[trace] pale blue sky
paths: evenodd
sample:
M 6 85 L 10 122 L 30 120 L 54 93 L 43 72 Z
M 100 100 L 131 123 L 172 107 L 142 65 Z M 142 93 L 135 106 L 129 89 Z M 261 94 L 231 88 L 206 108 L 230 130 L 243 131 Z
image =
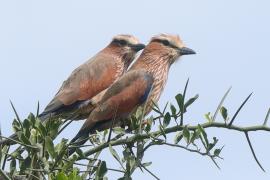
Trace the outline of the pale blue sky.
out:
M 9 103 L 9 98 L 13 101 L 20 115 L 24 117 L 31 111 L 35 111 L 38 99 L 42 108 L 47 104 L 58 89 L 62 82 L 70 73 L 75 68 L 108 44 L 112 36 L 121 33 L 128 33 L 137 36 L 142 42 L 147 43 L 151 36 L 161 33 L 171 33 L 180 35 L 188 47 L 197 51 L 197 55 L 184 57 L 172 67 L 167 85 L 160 101 L 161 107 L 167 101 L 174 101 L 174 95 L 181 91 L 187 78 L 190 77 L 189 96 L 199 93 L 201 98 L 190 108 L 186 119 L 191 123 L 204 122 L 203 115 L 208 112 L 213 112 L 220 99 L 229 86 L 233 86 L 231 93 L 225 103 L 231 115 L 250 92 L 255 92 L 236 120 L 236 124 L 245 125 L 253 125 L 262 123 L 266 112 L 270 104 L 270 86 L 268 82 L 270 63 L 269 45 L 270 39 L 269 10 L 270 4 L 269 0 L 173 0 L 159 1 L 155 0 L 117 1 L 70 1 L 66 0 L 56 1 L 51 0 L 43 1 L 0 0 L 0 79 L 1 85 L 0 102 L 0 119 L 2 132 L 6 135 L 11 134 L 11 125 L 14 115 Z M 146 160 L 152 160 L 153 164 L 151 168 L 161 179 L 194 179 L 199 177 L 206 179 L 269 179 L 270 163 L 270 156 L 269 133 L 252 133 L 251 138 L 259 159 L 268 173 L 263 173 L 257 166 L 253 159 L 243 134 L 218 129 L 209 131 L 210 135 L 219 137 L 221 145 L 225 145 L 222 155 L 226 160 L 219 162 L 222 169 L 218 171 L 209 159 L 177 149 L 157 147 L 146 153 Z M 74 123 L 62 136 L 73 137 L 82 123 Z M 138 171 L 134 174 L 134 179 L 150 179 L 149 174 Z

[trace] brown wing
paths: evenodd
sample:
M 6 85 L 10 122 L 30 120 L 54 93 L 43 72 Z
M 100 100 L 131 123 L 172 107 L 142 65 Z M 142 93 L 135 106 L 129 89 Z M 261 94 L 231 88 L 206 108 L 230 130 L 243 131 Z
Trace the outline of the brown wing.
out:
M 102 99 L 99 106 L 94 109 L 84 124 L 79 132 L 73 140 L 73 142 L 80 137 L 86 135 L 94 130 L 95 130 L 95 125 L 103 122 L 107 122 L 113 119 L 118 120 L 118 119 L 127 117 L 131 112 L 146 101 L 152 87 L 153 81 L 153 76 L 141 70 L 131 71 L 127 73 L 109 88 L 108 89 Z
M 94 57 L 74 70 L 67 80 L 63 83 L 59 91 L 45 109 L 44 112 L 49 112 L 54 111 L 65 106 L 71 106 L 75 103 L 92 98 L 94 96 L 100 92 L 105 89 L 114 82 L 119 72 L 117 68 L 116 61 L 109 55 L 105 55 L 99 54 Z

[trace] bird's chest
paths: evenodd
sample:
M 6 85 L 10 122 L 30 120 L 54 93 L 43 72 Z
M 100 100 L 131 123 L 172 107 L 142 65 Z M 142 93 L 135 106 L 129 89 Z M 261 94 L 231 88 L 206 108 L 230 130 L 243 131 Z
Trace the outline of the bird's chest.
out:
M 157 71 L 159 70 L 157 70 L 156 74 L 154 74 L 154 82 L 150 93 L 148 99 L 146 103 L 146 114 L 147 114 L 151 111 L 153 102 L 157 103 L 158 102 L 166 84 L 167 80 L 168 74 L 166 70 Z

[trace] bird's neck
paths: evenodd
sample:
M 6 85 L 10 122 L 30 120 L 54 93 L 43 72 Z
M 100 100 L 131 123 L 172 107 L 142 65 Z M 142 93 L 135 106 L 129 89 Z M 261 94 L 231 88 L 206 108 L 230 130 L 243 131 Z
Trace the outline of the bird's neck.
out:
M 159 99 L 164 88 L 166 84 L 169 70 L 170 66 L 169 61 L 165 58 L 169 58 L 170 57 L 164 54 L 163 55 L 159 54 L 151 53 L 146 53 L 148 54 L 143 54 L 134 64 L 131 68 L 131 70 L 142 69 L 149 73 L 153 76 L 154 80 L 153 85 L 150 96 L 149 95 L 148 100 L 146 103 L 146 111 L 147 113 L 151 111 L 151 103 L 152 101 L 157 102 Z
M 112 44 L 110 44 L 104 49 L 103 49 L 102 53 L 107 54 L 115 59 L 116 62 L 119 67 L 121 66 L 124 73 L 127 70 L 130 64 L 135 57 L 135 54 L 131 53 L 129 53 L 126 51 L 122 49 L 122 48 Z

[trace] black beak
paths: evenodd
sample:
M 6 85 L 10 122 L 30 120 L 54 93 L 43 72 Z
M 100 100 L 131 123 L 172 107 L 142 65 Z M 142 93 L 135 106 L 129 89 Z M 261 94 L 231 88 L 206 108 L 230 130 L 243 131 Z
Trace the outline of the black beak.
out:
M 134 44 L 130 45 L 130 46 L 133 50 L 137 52 L 145 48 L 145 45 L 143 44 Z
M 196 54 L 196 52 L 195 51 L 191 49 L 186 47 L 181 47 L 183 48 L 179 48 L 179 51 L 181 55 L 187 55 Z

